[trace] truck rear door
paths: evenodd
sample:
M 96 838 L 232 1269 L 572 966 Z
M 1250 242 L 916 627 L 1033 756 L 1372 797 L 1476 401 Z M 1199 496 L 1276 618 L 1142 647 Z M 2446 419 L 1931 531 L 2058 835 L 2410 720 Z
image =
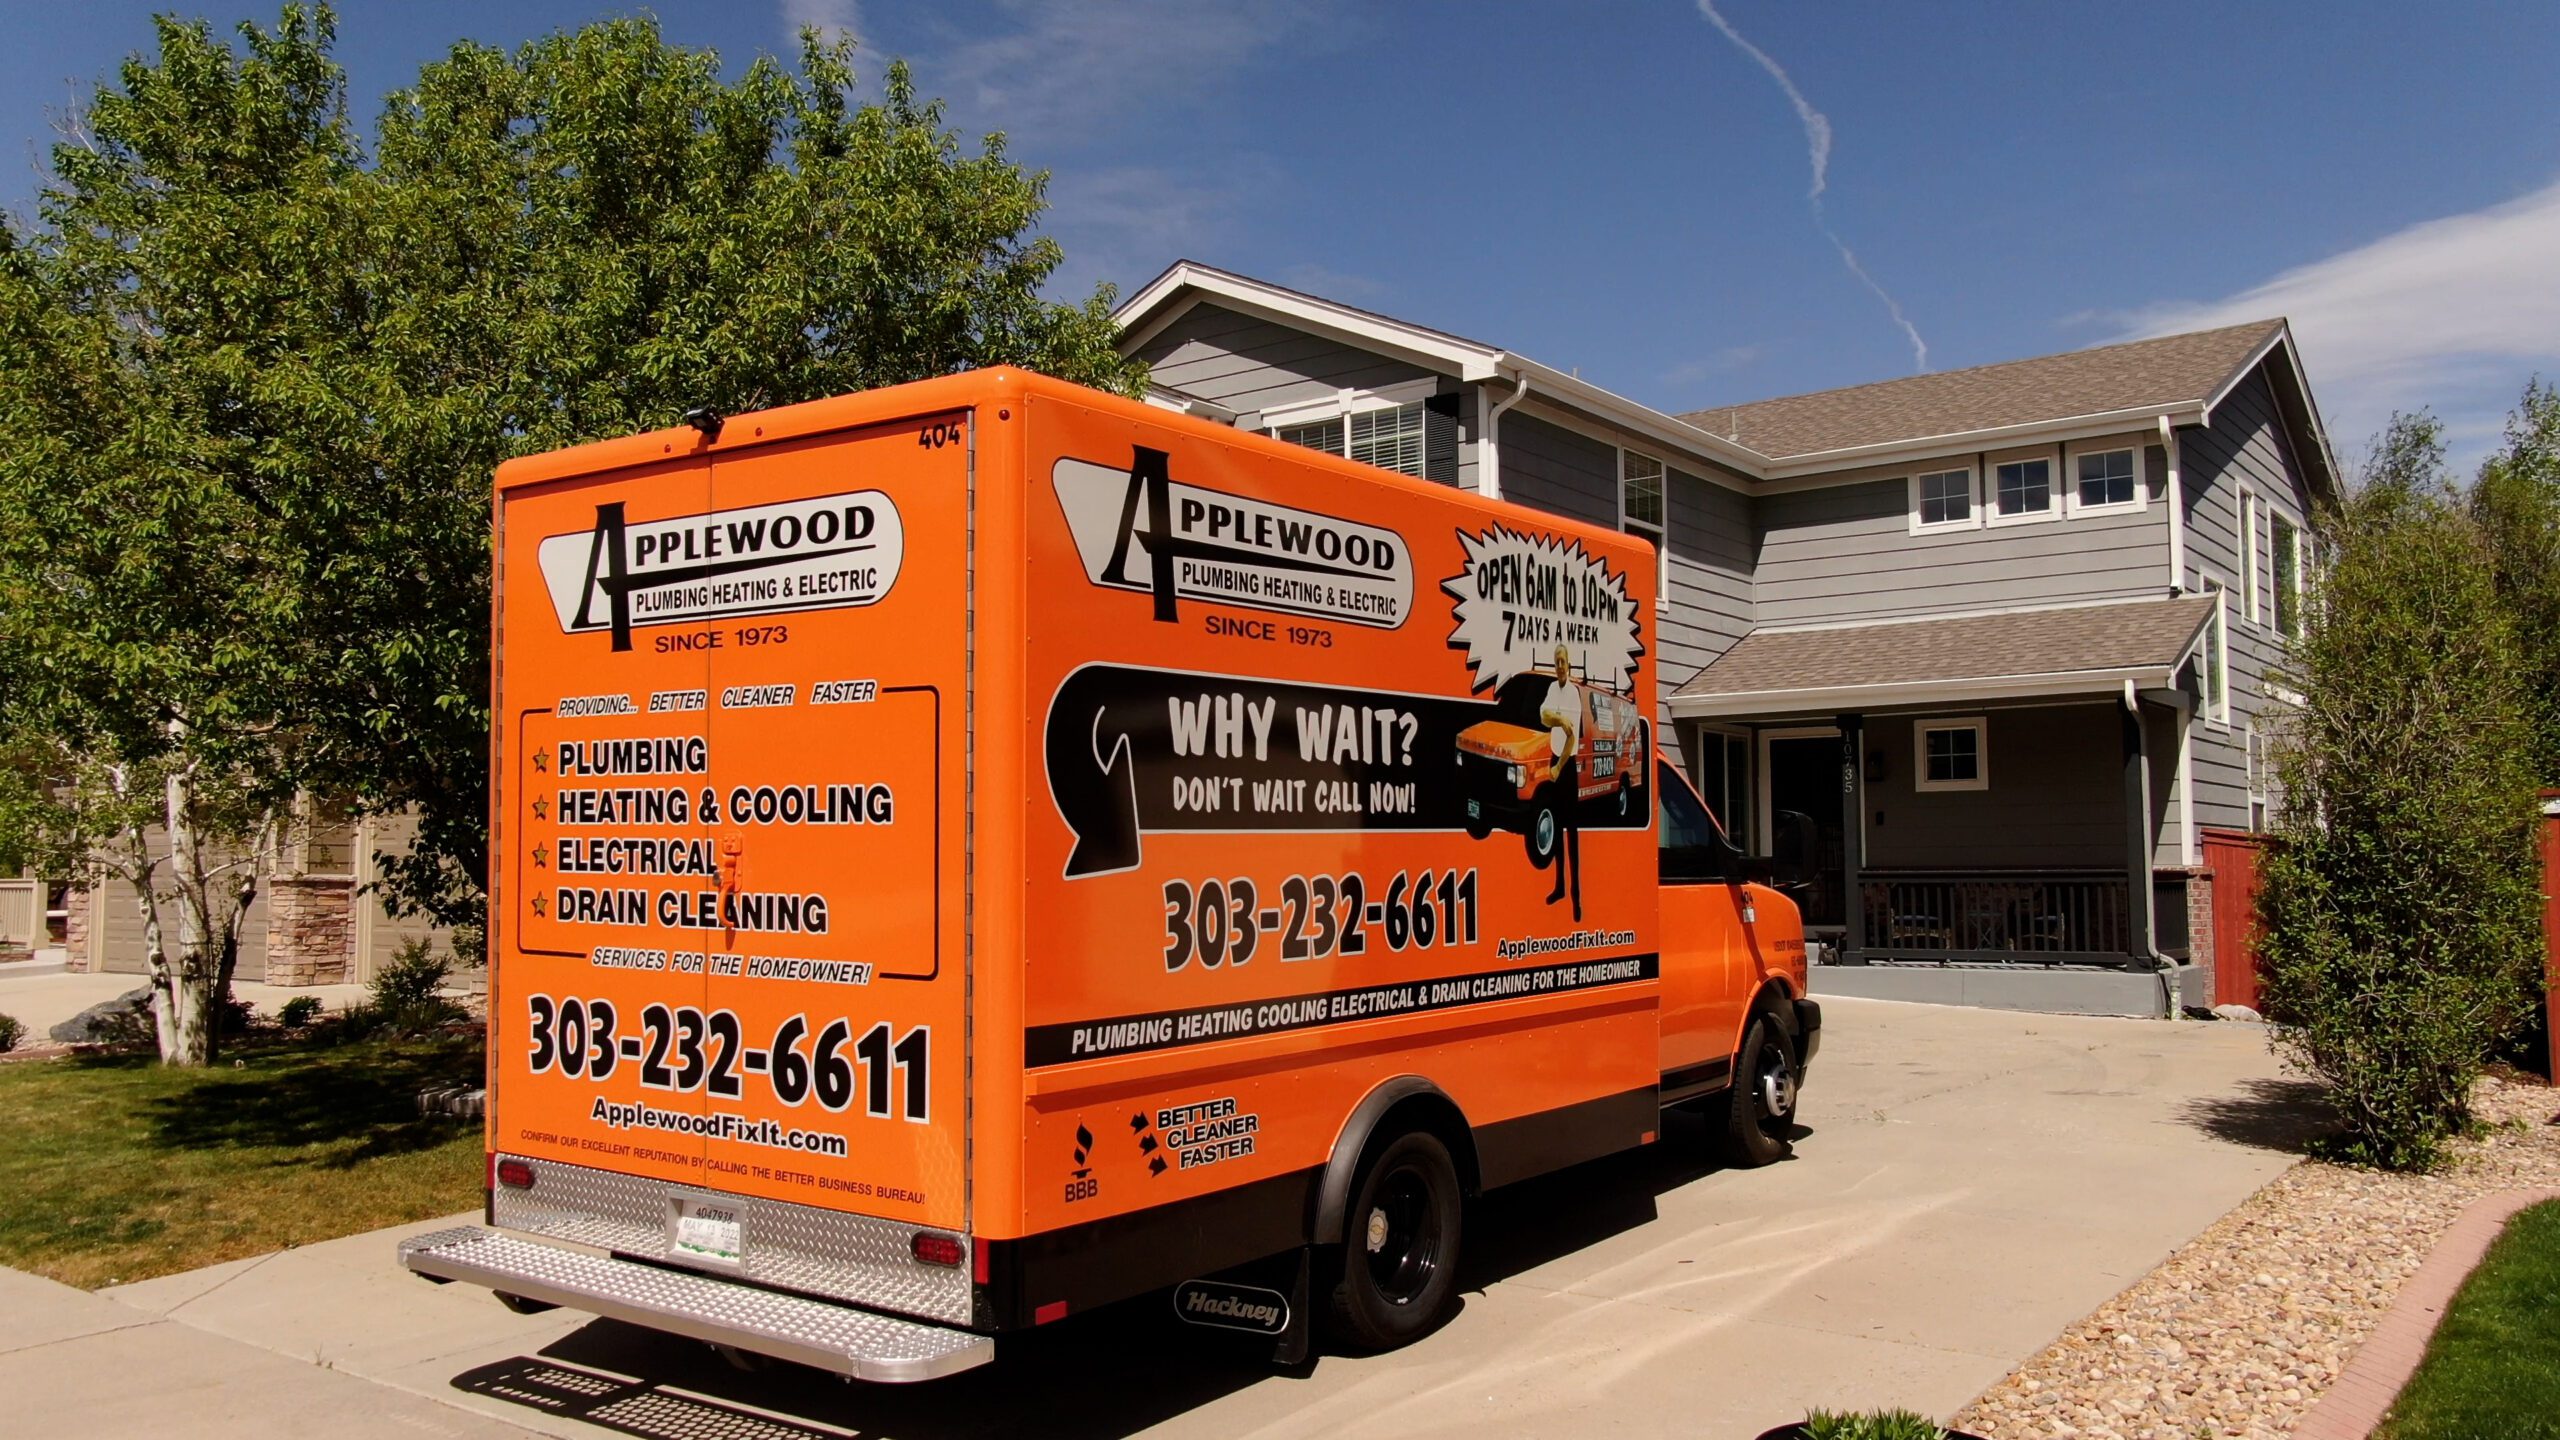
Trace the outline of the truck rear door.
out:
M 717 1189 L 961 1231 L 967 1229 L 967 853 L 969 417 L 955 412 L 723 455 L 711 469 L 719 548 L 733 557 L 780 550 L 796 557 L 734 593 L 711 656 L 709 811 L 722 874 L 679 905 L 678 920 L 710 953 L 705 1024 L 718 1038 L 704 1080 L 716 1119 L 704 1179 Z

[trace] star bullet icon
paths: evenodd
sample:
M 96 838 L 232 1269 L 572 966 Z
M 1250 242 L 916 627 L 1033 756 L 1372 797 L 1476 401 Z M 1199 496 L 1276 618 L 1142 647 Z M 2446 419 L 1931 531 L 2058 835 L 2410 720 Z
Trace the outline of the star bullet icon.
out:
M 543 846 L 536 846 L 530 853 L 537 868 L 547 868 L 548 847 Z
M 533 802 L 531 807 L 537 820 L 548 820 L 548 805 L 546 801 L 538 799 Z
M 548 773 L 547 753 L 536 749 L 532 758 L 534 767 L 537 772 Z
M 547 898 L 538 895 L 530 899 L 530 906 L 537 917 L 547 916 Z

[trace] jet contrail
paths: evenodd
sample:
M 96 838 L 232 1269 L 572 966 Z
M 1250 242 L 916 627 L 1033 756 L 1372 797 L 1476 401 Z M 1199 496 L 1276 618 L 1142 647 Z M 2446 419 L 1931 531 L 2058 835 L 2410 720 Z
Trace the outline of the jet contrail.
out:
M 1719 11 L 1714 0 L 1696 0 L 1700 11 L 1730 42 L 1764 70 L 1776 82 L 1795 111 L 1806 133 L 1811 180 L 1808 198 L 1819 229 L 1835 247 L 1849 272 L 1884 304 L 1894 324 L 1903 332 L 1914 350 L 1916 370 L 1928 370 L 1926 341 L 1906 316 L 1899 302 L 1870 274 L 1828 222 L 1822 198 L 1827 187 L 1827 169 L 1833 138 L 1832 122 L 1806 99 L 1782 66 L 1739 33 Z

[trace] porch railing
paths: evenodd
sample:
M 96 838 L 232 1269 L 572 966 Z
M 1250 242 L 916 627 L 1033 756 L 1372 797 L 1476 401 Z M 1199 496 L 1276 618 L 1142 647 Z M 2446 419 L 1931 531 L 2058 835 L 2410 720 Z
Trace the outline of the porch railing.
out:
M 2134 956 L 2128 882 L 2125 873 L 2068 870 L 1971 872 L 1869 870 L 1859 877 L 1866 946 L 1859 955 L 1844 958 L 2121 966 L 2148 963 Z

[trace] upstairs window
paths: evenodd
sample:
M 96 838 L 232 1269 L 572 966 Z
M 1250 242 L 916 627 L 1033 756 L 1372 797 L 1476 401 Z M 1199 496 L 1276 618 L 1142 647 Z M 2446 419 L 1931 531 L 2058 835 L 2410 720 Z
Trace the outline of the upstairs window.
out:
M 1657 578 L 1657 609 L 1669 609 L 1670 572 L 1667 542 L 1665 468 L 1661 459 L 1621 449 L 1620 520 L 1622 530 L 1649 540 L 1656 547 L 1659 570 Z
M 1420 402 L 1353 411 L 1348 415 L 1274 427 L 1270 433 L 1282 441 L 1417 477 L 1425 476 L 1425 407 Z
M 2048 517 L 2053 511 L 2052 463 L 2048 460 L 2039 458 L 2001 463 L 1995 468 L 1994 509 L 1996 519 L 2022 519 Z
M 2288 638 L 2298 636 L 2300 627 L 2300 558 L 2298 530 L 2290 521 L 2280 514 L 2271 517 L 2270 598 L 2272 620 L 2277 631 Z
M 2130 449 L 2082 453 L 2076 457 L 2077 506 L 2084 510 L 2134 506 L 2138 500 L 2136 452 Z
M 1275 427 L 1271 432 L 1274 437 L 1288 443 L 1338 456 L 1345 455 L 1345 419 L 1338 418 L 1303 424 Z
M 1424 406 L 1418 402 L 1399 406 L 1354 412 L 1348 418 L 1349 458 L 1415 477 L 1424 476 Z
M 1969 468 L 1919 474 L 1912 479 L 1913 503 L 1913 530 L 1970 528 L 1978 523 L 1973 507 L 1973 473 Z
M 2227 602 L 2222 581 L 2208 576 L 2203 583 L 2204 590 L 2216 603 L 2198 647 L 2198 670 L 2205 717 L 2214 723 L 2228 725 L 2230 716 L 2229 705 Z

